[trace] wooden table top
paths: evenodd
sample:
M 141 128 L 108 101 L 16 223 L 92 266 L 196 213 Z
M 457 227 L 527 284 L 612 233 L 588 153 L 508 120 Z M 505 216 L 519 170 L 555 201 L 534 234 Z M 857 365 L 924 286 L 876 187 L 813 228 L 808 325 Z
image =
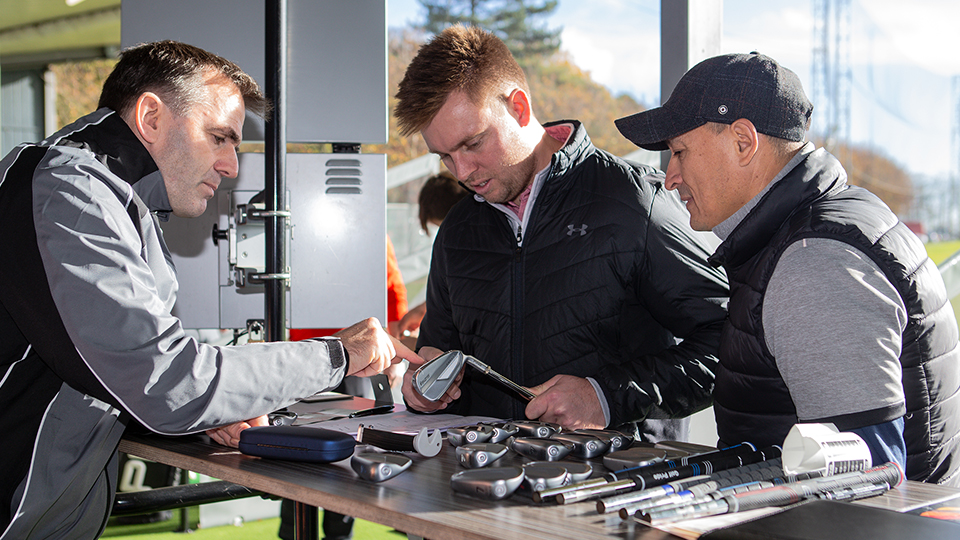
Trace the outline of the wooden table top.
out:
M 520 492 L 501 501 L 488 501 L 454 492 L 450 484 L 451 476 L 466 469 L 457 462 L 455 448 L 445 440 L 439 456 L 428 458 L 410 451 L 404 454 L 413 460 L 411 467 L 397 476 L 381 483 L 364 481 L 350 468 L 350 458 L 335 463 L 319 464 L 260 458 L 214 443 L 207 436 L 166 437 L 155 435 L 127 435 L 120 443 L 119 451 L 157 462 L 196 472 L 309 505 L 392 527 L 400 531 L 432 540 L 592 539 L 653 540 L 674 539 L 678 537 L 633 520 L 623 521 L 616 513 L 604 515 L 597 514 L 595 501 L 564 505 L 551 502 L 539 504 Z M 853 502 L 903 512 L 930 502 L 956 497 L 960 490 L 915 482 L 907 482 L 881 496 Z M 306 411 L 321 411 L 340 407 L 355 410 L 369 407 L 373 402 L 358 397 L 329 403 L 299 404 Z M 513 452 L 509 452 L 493 466 L 521 465 L 529 460 Z M 596 477 L 607 472 L 600 458 L 591 462 Z M 367 447 L 358 444 L 358 451 Z
M 186 469 L 296 501 L 389 526 L 401 531 L 433 540 L 454 539 L 505 540 L 517 538 L 542 539 L 579 539 L 604 538 L 658 540 L 676 537 L 633 521 L 623 521 L 616 514 L 598 515 L 593 501 L 563 506 L 552 503 L 536 504 L 528 497 L 519 493 L 500 501 L 489 501 L 456 493 L 450 486 L 450 476 L 465 469 L 457 463 L 454 448 L 445 441 L 440 454 L 430 459 L 411 452 L 403 454 L 413 458 L 413 463 L 407 471 L 385 482 L 373 483 L 360 479 L 350 467 L 348 459 L 328 464 L 318 464 L 257 458 L 211 442 L 204 436 L 173 437 L 128 435 L 120 444 L 120 451 L 154 461 Z M 526 459 L 509 451 L 496 465 L 521 465 Z M 595 464 L 595 470 L 606 472 L 601 463 Z

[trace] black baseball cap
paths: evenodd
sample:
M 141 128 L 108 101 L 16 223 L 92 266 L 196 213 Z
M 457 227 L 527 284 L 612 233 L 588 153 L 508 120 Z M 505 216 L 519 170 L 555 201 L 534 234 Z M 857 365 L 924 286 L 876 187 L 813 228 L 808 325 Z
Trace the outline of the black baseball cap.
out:
M 750 119 L 759 133 L 796 142 L 803 141 L 810 122 L 813 106 L 807 98 L 797 75 L 767 56 L 754 52 L 749 54 L 731 54 L 718 56 L 702 61 L 686 72 L 677 84 L 668 100 L 660 107 L 644 111 L 616 120 L 615 125 L 625 137 L 640 147 L 650 150 L 668 150 L 666 141 L 710 122 L 730 124 L 741 118 Z

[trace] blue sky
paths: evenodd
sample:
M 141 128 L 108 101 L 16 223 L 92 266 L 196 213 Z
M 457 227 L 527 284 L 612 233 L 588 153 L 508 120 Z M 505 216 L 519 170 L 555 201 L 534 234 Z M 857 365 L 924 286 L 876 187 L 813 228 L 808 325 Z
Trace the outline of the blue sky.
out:
M 951 136 L 959 103 L 951 88 L 952 80 L 960 74 L 960 34 L 955 27 L 960 18 L 960 3 L 953 0 L 851 0 L 851 32 L 850 63 L 853 74 L 850 129 L 853 142 L 876 147 L 910 172 L 946 178 L 955 168 L 956 158 L 951 157 Z M 562 47 L 583 70 L 616 93 L 628 93 L 646 105 L 659 105 L 659 0 L 561 0 L 557 12 L 545 21 L 550 28 L 562 27 Z M 797 73 L 810 96 L 813 41 L 813 0 L 724 0 L 722 53 L 762 51 Z M 398 27 L 422 20 L 422 11 L 416 0 L 388 0 L 388 27 Z

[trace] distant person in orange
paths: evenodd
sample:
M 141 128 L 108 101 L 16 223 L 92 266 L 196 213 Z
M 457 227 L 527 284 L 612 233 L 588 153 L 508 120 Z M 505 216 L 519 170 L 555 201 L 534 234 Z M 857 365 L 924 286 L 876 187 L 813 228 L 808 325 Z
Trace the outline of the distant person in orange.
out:
M 394 246 L 389 236 L 387 236 L 387 318 L 388 324 L 387 328 L 389 333 L 395 336 L 399 333 L 398 328 L 401 320 L 408 310 L 408 303 L 407 290 L 399 266 Z

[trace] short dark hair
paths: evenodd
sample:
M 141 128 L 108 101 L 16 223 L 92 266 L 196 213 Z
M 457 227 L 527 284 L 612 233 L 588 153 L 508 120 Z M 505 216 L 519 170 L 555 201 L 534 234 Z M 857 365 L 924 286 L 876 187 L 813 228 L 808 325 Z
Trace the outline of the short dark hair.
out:
M 775 156 L 785 162 L 790 160 L 796 152 L 800 150 L 806 142 L 802 141 L 792 141 L 760 133 L 759 137 L 765 139 L 772 149 Z M 729 124 L 714 122 L 707 122 L 705 125 L 709 127 L 714 135 L 718 135 L 731 126 Z
M 419 219 L 423 230 L 427 231 L 427 224 L 431 221 L 442 222 L 451 208 L 469 193 L 452 175 L 446 172 L 442 172 L 427 179 L 421 188 L 418 199 L 419 207 Z
M 463 90 L 474 104 L 481 105 L 493 92 L 497 91 L 506 83 L 512 83 L 530 94 L 525 74 L 505 44 L 493 34 L 476 27 L 457 24 L 447 28 L 421 47 L 407 69 L 396 96 L 398 102 L 394 110 L 401 135 L 407 136 L 423 129 L 434 118 L 452 91 Z
M 269 104 L 256 81 L 244 72 L 233 62 L 194 46 L 179 42 L 167 40 L 137 45 L 122 51 L 118 62 L 104 84 L 97 108 L 107 107 L 125 116 L 144 92 L 154 92 L 179 115 L 187 114 L 200 100 L 200 91 L 206 82 L 207 74 L 216 73 L 232 81 L 242 95 L 247 110 L 261 117 L 265 116 L 269 110 Z

